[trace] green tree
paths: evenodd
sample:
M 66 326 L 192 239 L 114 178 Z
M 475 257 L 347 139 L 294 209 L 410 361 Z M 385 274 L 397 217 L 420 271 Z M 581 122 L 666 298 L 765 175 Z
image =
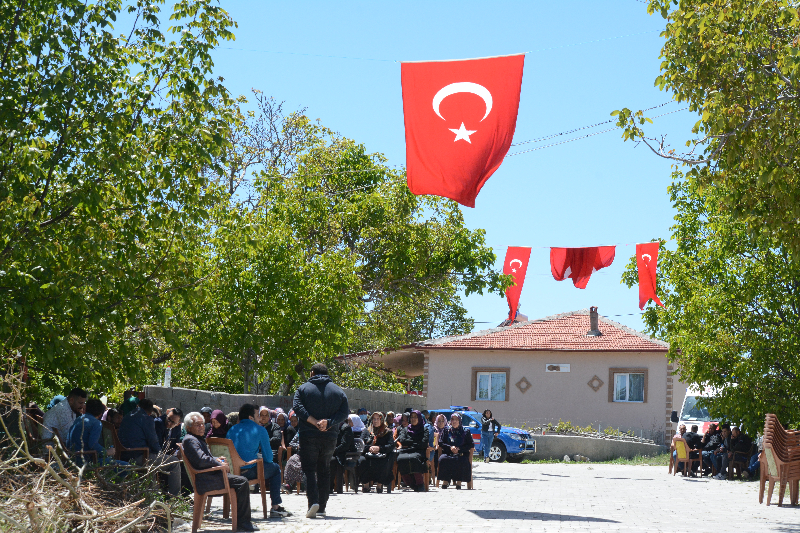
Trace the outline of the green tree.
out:
M 118 0 L 101 0 L 93 4 L 72 0 L 22 0 L 0 4 L 0 255 L 0 344 L 4 358 L 24 356 L 37 384 L 58 387 L 66 376 L 70 382 L 109 388 L 119 379 L 134 379 L 148 370 L 144 358 L 153 353 L 152 338 L 167 339 L 161 330 L 154 335 L 138 334 L 170 319 L 169 299 L 181 295 L 187 298 L 208 273 L 196 268 L 198 261 L 186 252 L 201 248 L 185 245 L 202 239 L 209 210 L 219 202 L 215 184 L 206 176 L 220 170 L 219 159 L 225 154 L 230 124 L 235 121 L 226 91 L 211 75 L 213 63 L 210 54 L 220 39 L 232 39 L 233 20 L 210 0 L 178 0 L 169 15 L 172 25 L 162 33 L 161 0 L 136 1 L 128 5 Z M 122 10 L 135 22 L 116 35 L 113 25 Z
M 796 2 L 788 0 L 679 0 L 650 0 L 647 12 L 658 13 L 666 20 L 665 43 L 661 51 L 661 73 L 655 81 L 657 86 L 672 93 L 676 101 L 689 103 L 689 109 L 700 116 L 692 131 L 698 136 L 687 142 L 685 150 L 669 146 L 664 137 L 652 138 L 643 129 L 646 120 L 643 114 L 626 108 L 618 112 L 625 139 L 643 142 L 659 155 L 689 167 L 687 174 L 702 187 L 715 186 L 726 192 L 720 199 L 722 207 L 744 222 L 749 233 L 765 233 L 797 252 L 800 248 L 800 186 L 798 179 L 800 166 L 800 19 Z
M 719 388 L 719 395 L 704 401 L 712 415 L 740 425 L 752 435 L 763 429 L 764 415 L 769 412 L 777 414 L 783 423 L 793 427 L 800 427 L 800 359 L 797 355 L 800 344 L 800 267 L 793 251 L 770 236 L 747 231 L 747 223 L 737 218 L 724 207 L 728 192 L 717 188 L 703 188 L 692 175 L 685 176 L 676 172 L 670 194 L 677 211 L 672 237 L 678 246 L 674 252 L 663 247 L 659 253 L 658 292 L 666 307 L 649 306 L 643 316 L 648 332 L 670 343 L 669 359 L 677 363 L 682 381 Z M 627 265 L 622 281 L 630 287 L 638 283 L 635 256 Z
M 392 347 L 443 331 L 462 332 L 472 328 L 457 294 L 488 289 L 501 293 L 506 279 L 492 268 L 496 256 L 485 246 L 483 231 L 466 229 L 458 205 L 444 199 L 412 196 L 406 186 L 404 173 L 388 168 L 382 155 L 366 153 L 364 147 L 308 120 L 302 112 L 283 115 L 279 104 L 256 93 L 259 112 L 244 116 L 234 135 L 225 173 L 230 202 L 215 215 L 215 235 L 205 261 L 213 275 L 203 289 L 209 295 L 200 309 L 187 309 L 187 353 L 174 355 L 175 365 L 194 371 L 225 358 L 241 370 L 241 376 L 213 385 L 218 388 L 288 393 L 314 360 L 329 360 L 347 351 Z M 382 374 L 365 377 L 365 382 L 376 383 Z M 387 380 L 384 385 L 395 388 L 397 380 Z

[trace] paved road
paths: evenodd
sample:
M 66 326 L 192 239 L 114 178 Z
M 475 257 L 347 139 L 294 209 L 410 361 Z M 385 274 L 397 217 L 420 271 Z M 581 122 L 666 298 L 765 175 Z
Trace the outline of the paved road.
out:
M 776 494 L 770 507 L 758 504 L 758 483 L 674 477 L 667 474 L 667 467 L 576 464 L 477 464 L 474 490 L 432 489 L 426 493 L 404 491 L 388 494 L 346 494 L 333 496 L 328 505 L 329 516 L 324 519 L 305 519 L 306 495 L 284 495 L 284 506 L 296 515 L 286 519 L 255 520 L 261 531 L 277 532 L 327 532 L 392 533 L 417 531 L 409 524 L 418 524 L 421 532 L 472 533 L 479 530 L 500 533 L 523 531 L 647 532 L 710 531 L 731 531 L 735 533 L 800 532 L 800 508 L 778 507 Z M 230 532 L 230 523 L 221 519 L 221 498 L 215 498 L 211 519 L 203 522 L 203 531 Z M 252 495 L 253 517 L 262 516 L 259 496 Z M 182 533 L 192 529 L 185 525 L 177 529 Z

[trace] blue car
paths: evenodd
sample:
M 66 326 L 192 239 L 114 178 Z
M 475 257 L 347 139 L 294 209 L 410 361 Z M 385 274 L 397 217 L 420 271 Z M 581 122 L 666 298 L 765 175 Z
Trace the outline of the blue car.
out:
M 493 440 L 489 454 L 490 460 L 494 462 L 502 462 L 508 459 L 511 463 L 520 461 L 527 455 L 532 455 L 536 450 L 536 442 L 526 431 L 517 428 L 502 426 L 498 437 Z M 452 413 L 457 412 L 461 415 L 464 426 L 470 430 L 475 444 L 474 455 L 483 455 L 481 443 L 481 414 L 466 406 L 450 406 L 450 409 L 434 409 L 428 411 L 437 414 L 442 414 L 449 420 Z

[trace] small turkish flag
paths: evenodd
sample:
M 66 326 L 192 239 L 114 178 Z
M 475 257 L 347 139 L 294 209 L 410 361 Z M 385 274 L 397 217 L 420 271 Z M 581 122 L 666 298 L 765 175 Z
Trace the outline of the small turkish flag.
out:
M 509 320 L 514 320 L 517 314 L 522 287 L 523 286 L 531 252 L 531 247 L 508 247 L 503 269 L 503 274 L 512 276 L 514 280 L 515 284 L 506 290 L 506 294 L 509 307 Z
M 450 198 L 465 206 L 474 207 L 476 197 L 484 183 L 499 167 L 508 151 L 514 135 L 520 95 L 524 61 L 524 55 L 458 61 L 401 63 L 402 90 L 407 152 L 406 158 L 408 186 L 412 193 L 419 195 L 428 194 Z
M 551 273 L 558 282 L 568 278 L 572 278 L 574 286 L 585 290 L 592 273 L 612 264 L 615 256 L 615 246 L 601 246 L 599 247 L 569 248 L 551 248 Z
M 652 243 L 636 244 L 636 260 L 638 272 L 639 284 L 639 303 L 640 309 L 644 309 L 647 302 L 651 299 L 658 305 L 665 307 L 656 294 L 656 274 L 658 255 L 660 242 L 650 242 Z

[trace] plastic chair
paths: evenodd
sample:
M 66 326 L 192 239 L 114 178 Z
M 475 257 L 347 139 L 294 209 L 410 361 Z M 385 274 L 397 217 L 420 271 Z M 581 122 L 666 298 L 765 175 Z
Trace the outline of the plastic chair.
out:
M 675 438 L 673 441 L 676 453 L 675 465 L 673 469 L 673 476 L 677 473 L 678 469 L 677 467 L 678 463 L 683 463 L 683 475 L 686 476 L 690 475 L 694 476 L 692 468 L 693 464 L 696 463 L 702 468 L 702 456 L 698 451 L 698 457 L 694 458 L 690 457 L 691 451 L 685 439 L 681 438 Z
M 362 455 L 365 446 L 362 438 L 354 438 L 354 445 L 357 451 L 351 452 L 347 452 L 346 457 L 346 464 L 343 468 L 343 472 L 342 474 L 345 487 L 345 491 L 349 491 L 352 477 L 352 484 L 356 493 L 358 492 L 358 479 L 357 470 L 358 460 Z M 349 465 L 352 460 L 353 464 Z
M 264 473 L 263 459 L 256 459 L 246 462 L 241 458 L 236 450 L 232 440 L 224 438 L 211 437 L 206 439 L 208 445 L 210 450 L 214 456 L 224 456 L 231 466 L 233 475 L 241 475 L 241 470 L 243 466 L 256 465 L 257 471 L 257 477 L 253 480 L 248 480 L 248 485 L 252 485 L 259 484 L 259 488 L 261 495 L 264 519 L 268 519 L 268 509 L 266 501 L 266 485 Z
M 209 503 L 213 497 L 219 495 L 223 496 L 223 516 L 226 520 L 230 515 L 231 506 L 233 511 L 231 518 L 233 532 L 238 531 L 237 502 L 236 492 L 230 487 L 227 476 L 228 469 L 228 465 L 224 465 L 202 470 L 198 470 L 194 469 L 183 453 L 182 443 L 178 443 L 179 454 L 182 459 L 193 486 L 194 494 L 192 533 L 196 533 L 202 524 L 203 516 L 204 501 Z M 204 474 L 216 471 L 221 472 L 224 480 L 224 487 L 221 489 L 200 494 L 197 491 L 195 480 L 197 474 Z
M 770 505 L 775 483 L 779 483 L 778 506 L 782 506 L 786 485 L 789 485 L 790 493 L 790 500 L 792 505 L 798 505 L 798 485 L 800 482 L 800 463 L 796 462 L 788 462 L 781 460 L 769 444 L 763 446 L 762 458 L 766 459 L 766 468 L 762 468 L 765 472 L 766 476 L 766 480 L 769 484 L 766 505 Z

